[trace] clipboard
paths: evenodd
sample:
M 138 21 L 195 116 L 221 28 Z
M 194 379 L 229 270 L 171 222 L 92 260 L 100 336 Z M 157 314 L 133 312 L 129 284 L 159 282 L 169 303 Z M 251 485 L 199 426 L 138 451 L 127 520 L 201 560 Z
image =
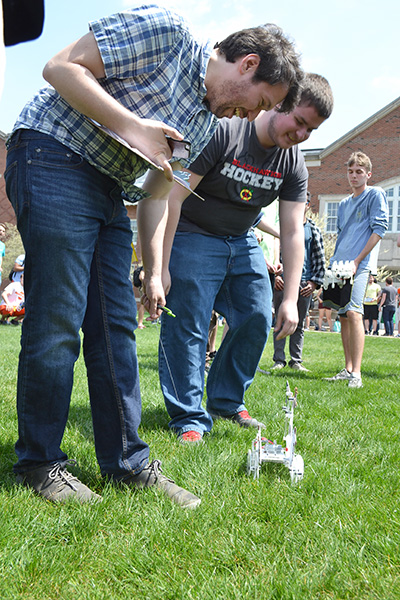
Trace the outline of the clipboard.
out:
M 97 127 L 110 136 L 122 145 L 124 146 L 150 165 L 155 169 L 163 173 L 164 173 L 164 169 L 158 165 L 150 159 L 139 150 L 131 146 L 121 137 L 113 131 L 106 127 L 98 123 L 92 119 L 90 119 Z M 191 189 L 189 183 L 179 177 L 175 174 L 173 174 L 173 180 L 178 184 L 194 195 L 202 201 L 205 202 L 205 199 L 202 197 L 195 191 Z

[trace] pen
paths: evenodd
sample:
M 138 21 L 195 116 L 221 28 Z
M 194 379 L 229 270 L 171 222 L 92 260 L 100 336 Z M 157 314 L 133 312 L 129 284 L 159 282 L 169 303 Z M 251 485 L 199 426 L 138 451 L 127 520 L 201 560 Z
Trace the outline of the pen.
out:
M 164 306 L 162 306 L 158 304 L 157 307 L 159 309 L 160 309 L 164 312 L 170 316 L 175 318 L 176 316 L 168 307 Z

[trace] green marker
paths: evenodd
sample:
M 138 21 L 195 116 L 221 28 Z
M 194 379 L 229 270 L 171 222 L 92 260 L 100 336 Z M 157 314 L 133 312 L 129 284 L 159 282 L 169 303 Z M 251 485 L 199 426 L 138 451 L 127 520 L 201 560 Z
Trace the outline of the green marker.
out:
M 160 309 L 164 312 L 170 316 L 175 318 L 176 316 L 168 307 L 164 306 L 162 306 L 158 304 L 157 307 L 159 309 Z

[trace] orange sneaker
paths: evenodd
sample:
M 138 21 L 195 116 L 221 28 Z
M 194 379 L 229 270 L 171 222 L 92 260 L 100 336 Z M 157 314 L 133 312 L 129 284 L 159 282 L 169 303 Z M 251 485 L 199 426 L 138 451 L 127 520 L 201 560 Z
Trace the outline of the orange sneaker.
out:
M 179 441 L 182 443 L 198 443 L 202 442 L 202 435 L 199 431 L 189 430 L 179 435 Z

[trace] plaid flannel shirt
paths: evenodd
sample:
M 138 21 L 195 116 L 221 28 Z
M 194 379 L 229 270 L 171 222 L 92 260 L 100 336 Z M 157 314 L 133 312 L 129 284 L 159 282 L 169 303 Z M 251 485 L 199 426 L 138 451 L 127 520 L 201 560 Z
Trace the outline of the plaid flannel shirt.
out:
M 160 7 L 149 5 L 117 13 L 89 24 L 97 43 L 104 65 L 105 77 L 98 82 L 108 93 L 128 109 L 141 117 L 161 121 L 177 129 L 192 145 L 191 162 L 197 157 L 214 132 L 218 121 L 209 111 L 203 101 L 206 91 L 204 80 L 207 66 L 212 50 L 209 43 L 200 43 L 193 36 L 186 21 L 175 13 Z M 84 158 L 100 171 L 117 181 L 130 199 L 138 200 L 145 195 L 133 182 L 148 169 L 147 164 L 104 132 L 98 129 L 94 123 L 72 107 L 50 86 L 46 86 L 25 106 L 13 128 L 13 132 L 20 128 L 31 129 L 50 135 Z M 182 161 L 183 166 L 189 166 L 189 161 Z
M 325 258 L 323 240 L 321 232 L 314 222 L 309 219 L 306 220 L 310 227 L 312 236 L 310 267 L 312 274 L 310 279 L 319 287 L 322 285 L 325 271 Z

